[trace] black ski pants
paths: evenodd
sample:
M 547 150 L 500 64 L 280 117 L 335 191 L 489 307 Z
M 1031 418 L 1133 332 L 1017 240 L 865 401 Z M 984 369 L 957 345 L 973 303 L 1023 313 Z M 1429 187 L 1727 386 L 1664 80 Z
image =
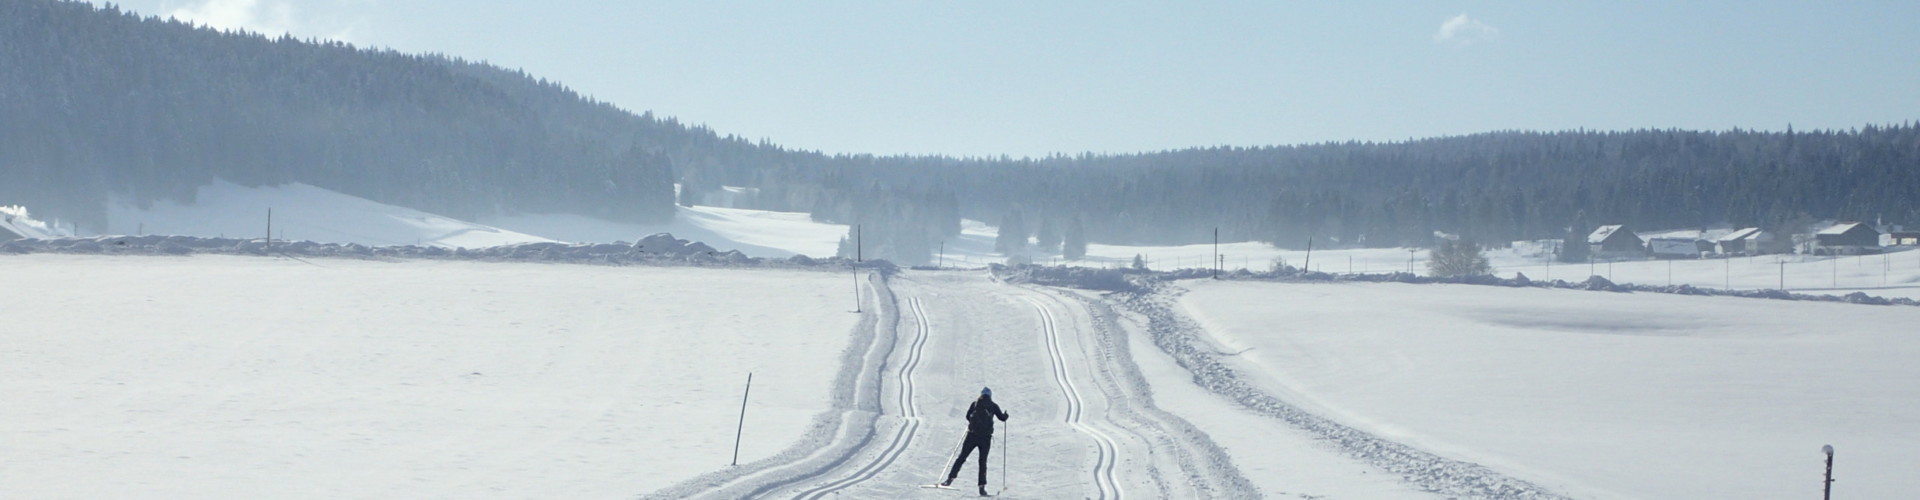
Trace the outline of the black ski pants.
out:
M 992 439 L 991 434 L 969 432 L 966 436 L 960 452 L 953 463 L 946 480 L 950 483 L 957 476 L 962 466 L 975 447 L 979 449 L 979 477 L 978 484 L 982 486 L 987 485 L 987 472 L 988 456 L 991 446 Z

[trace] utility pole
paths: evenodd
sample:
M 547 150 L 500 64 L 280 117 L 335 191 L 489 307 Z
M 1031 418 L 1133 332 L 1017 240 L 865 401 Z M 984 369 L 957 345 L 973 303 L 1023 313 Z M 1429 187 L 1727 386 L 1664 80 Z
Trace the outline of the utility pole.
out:
M 267 220 L 266 245 L 267 252 L 271 250 L 272 232 L 272 211 L 270 207 L 267 210 Z
M 1784 292 L 1786 290 L 1784 286 L 1784 267 L 1786 263 L 1785 259 L 1783 257 L 1779 262 L 1780 269 L 1779 274 L 1779 289 Z
M 1217 226 L 1213 228 L 1213 250 L 1215 263 L 1212 275 L 1212 279 L 1218 279 L 1220 254 L 1219 253 L 1219 232 Z
M 859 265 L 863 260 L 862 225 L 856 225 L 856 261 L 854 265 L 850 266 L 853 272 L 854 294 L 856 305 L 856 313 L 863 312 L 861 303 L 859 277 L 860 279 Z
M 1832 477 L 1832 469 L 1834 457 L 1834 451 L 1831 445 L 1823 445 L 1822 450 L 1826 457 L 1826 467 L 1825 480 L 1823 486 L 1823 500 L 1830 500 L 1831 496 L 1831 486 L 1834 480 Z
M 940 244 L 939 256 L 936 268 L 944 268 L 944 240 L 942 240 Z
M 1313 244 L 1313 237 L 1310 236 L 1307 247 L 1307 250 L 1305 260 L 1303 267 L 1303 272 L 1311 272 L 1311 255 Z

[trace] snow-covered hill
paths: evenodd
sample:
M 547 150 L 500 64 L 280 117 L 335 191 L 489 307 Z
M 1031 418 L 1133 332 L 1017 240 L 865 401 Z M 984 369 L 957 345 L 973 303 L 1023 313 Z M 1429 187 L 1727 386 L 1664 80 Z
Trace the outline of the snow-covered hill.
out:
M 354 243 L 370 246 L 417 245 L 451 247 L 483 247 L 507 244 L 553 241 L 547 238 L 471 223 L 407 208 L 388 205 L 300 183 L 250 188 L 219 180 L 198 190 L 192 203 L 157 202 L 144 208 L 118 202 L 109 204 L 107 234 L 141 235 L 148 234 L 212 237 L 267 237 L 270 209 L 274 240 L 303 240 L 327 243 Z
M 799 254 L 815 257 L 833 257 L 838 241 L 847 234 L 846 226 L 812 222 L 806 214 L 708 207 L 680 207 L 672 223 L 656 225 L 622 223 L 569 214 L 520 214 L 489 217 L 477 223 L 380 203 L 300 183 L 276 186 L 246 187 L 221 180 L 199 189 L 192 204 L 161 202 L 142 208 L 115 202 L 109 211 L 108 234 L 154 234 L 211 237 L 260 237 L 267 232 L 268 210 L 272 210 L 273 237 L 278 240 L 304 240 L 325 243 L 356 243 L 369 246 L 417 245 L 473 248 L 522 243 L 557 241 L 580 243 L 632 242 L 651 234 L 665 232 L 683 239 L 705 243 L 720 250 L 738 250 L 752 257 L 783 258 Z

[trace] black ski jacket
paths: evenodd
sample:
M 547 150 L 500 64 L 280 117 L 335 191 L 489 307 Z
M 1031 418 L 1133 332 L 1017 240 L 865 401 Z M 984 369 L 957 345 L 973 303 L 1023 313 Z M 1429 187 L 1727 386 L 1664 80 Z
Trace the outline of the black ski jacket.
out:
M 990 436 L 994 430 L 993 420 L 996 416 L 1001 421 L 1007 420 L 1008 415 L 988 397 L 982 396 L 970 405 L 966 413 L 966 418 L 969 422 L 969 433 Z

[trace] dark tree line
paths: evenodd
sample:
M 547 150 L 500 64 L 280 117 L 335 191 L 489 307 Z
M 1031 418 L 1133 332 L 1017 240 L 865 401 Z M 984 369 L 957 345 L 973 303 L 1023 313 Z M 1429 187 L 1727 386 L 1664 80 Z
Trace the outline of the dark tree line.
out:
M 958 234 L 962 217 L 999 224 L 1017 214 L 1020 245 L 1040 254 L 1084 254 L 1087 243 L 1177 244 L 1209 242 L 1216 227 L 1224 240 L 1264 240 L 1280 246 L 1427 246 L 1437 230 L 1491 245 L 1521 239 L 1575 239 L 1596 225 L 1622 223 L 1648 229 L 1693 227 L 1716 223 L 1774 227 L 1818 217 L 1920 225 L 1920 129 L 1911 123 L 1837 131 L 1792 132 L 1643 130 L 1618 132 L 1502 132 L 1401 142 L 1202 148 L 1127 155 L 1061 155 L 1028 159 L 824 155 L 731 136 L 648 113 L 635 114 L 518 71 L 437 55 L 411 55 L 326 42 L 217 31 L 83 3 L 54 0 L 0 1 L 0 203 L 26 205 L 39 214 L 102 228 L 109 197 L 143 205 L 161 199 L 189 201 L 195 189 L 218 178 L 250 186 L 298 182 L 465 219 L 496 212 L 580 213 L 620 221 L 656 222 L 672 216 L 676 181 L 684 203 L 727 185 L 759 188 L 745 207 L 810 213 L 816 220 L 862 226 L 865 257 L 925 263 L 942 240 Z

